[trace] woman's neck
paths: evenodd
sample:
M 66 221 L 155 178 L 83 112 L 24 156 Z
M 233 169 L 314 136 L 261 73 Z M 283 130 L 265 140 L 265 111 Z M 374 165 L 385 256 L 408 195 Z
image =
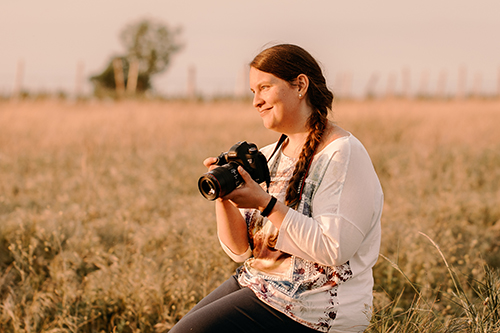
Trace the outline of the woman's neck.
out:
M 286 156 L 294 158 L 298 158 L 307 139 L 307 137 L 309 133 L 307 132 L 299 132 L 301 133 L 287 134 L 287 139 L 284 143 L 282 149 L 282 151 Z

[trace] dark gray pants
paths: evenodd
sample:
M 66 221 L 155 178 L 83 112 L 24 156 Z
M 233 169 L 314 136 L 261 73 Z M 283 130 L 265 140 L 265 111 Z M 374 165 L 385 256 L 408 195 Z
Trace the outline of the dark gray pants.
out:
M 222 333 L 227 332 L 234 333 L 245 332 L 249 333 L 254 332 L 267 332 L 271 333 L 288 332 L 302 332 L 307 333 L 318 332 L 293 320 L 281 312 L 269 306 L 258 299 L 252 290 L 248 288 L 240 286 L 234 275 L 215 290 L 203 299 L 168 332 L 173 333 L 195 332 L 193 333 Z

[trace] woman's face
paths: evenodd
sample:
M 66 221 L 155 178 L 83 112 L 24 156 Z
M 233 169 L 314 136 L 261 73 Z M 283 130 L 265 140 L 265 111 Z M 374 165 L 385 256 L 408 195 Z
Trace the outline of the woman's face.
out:
M 259 70 L 251 66 L 249 75 L 250 81 L 250 88 L 254 94 L 253 105 L 256 108 L 263 120 L 264 126 L 269 129 L 274 130 L 281 133 L 290 134 L 303 130 L 308 116 L 301 107 L 301 100 L 299 97 L 298 87 L 293 86 L 286 81 L 279 78 L 273 75 Z

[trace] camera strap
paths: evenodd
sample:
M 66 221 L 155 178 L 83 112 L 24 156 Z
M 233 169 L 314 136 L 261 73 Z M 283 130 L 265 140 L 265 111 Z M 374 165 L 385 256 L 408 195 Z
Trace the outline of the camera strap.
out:
M 279 139 L 274 149 L 274 150 L 267 160 L 268 164 L 269 162 L 287 138 L 288 137 L 284 134 L 282 134 Z M 267 193 L 269 193 L 270 179 L 267 179 L 266 182 L 266 189 Z
M 283 134 L 282 134 L 279 139 L 272 154 L 270 156 L 267 161 L 269 162 L 274 155 L 287 138 L 287 135 Z

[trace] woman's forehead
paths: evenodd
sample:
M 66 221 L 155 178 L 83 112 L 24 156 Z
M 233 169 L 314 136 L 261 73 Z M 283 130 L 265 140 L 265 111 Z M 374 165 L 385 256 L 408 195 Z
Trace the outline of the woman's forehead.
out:
M 272 82 L 279 81 L 280 79 L 274 75 L 266 72 L 261 71 L 253 67 L 251 67 L 249 75 L 250 83 L 259 84 L 263 82 Z

